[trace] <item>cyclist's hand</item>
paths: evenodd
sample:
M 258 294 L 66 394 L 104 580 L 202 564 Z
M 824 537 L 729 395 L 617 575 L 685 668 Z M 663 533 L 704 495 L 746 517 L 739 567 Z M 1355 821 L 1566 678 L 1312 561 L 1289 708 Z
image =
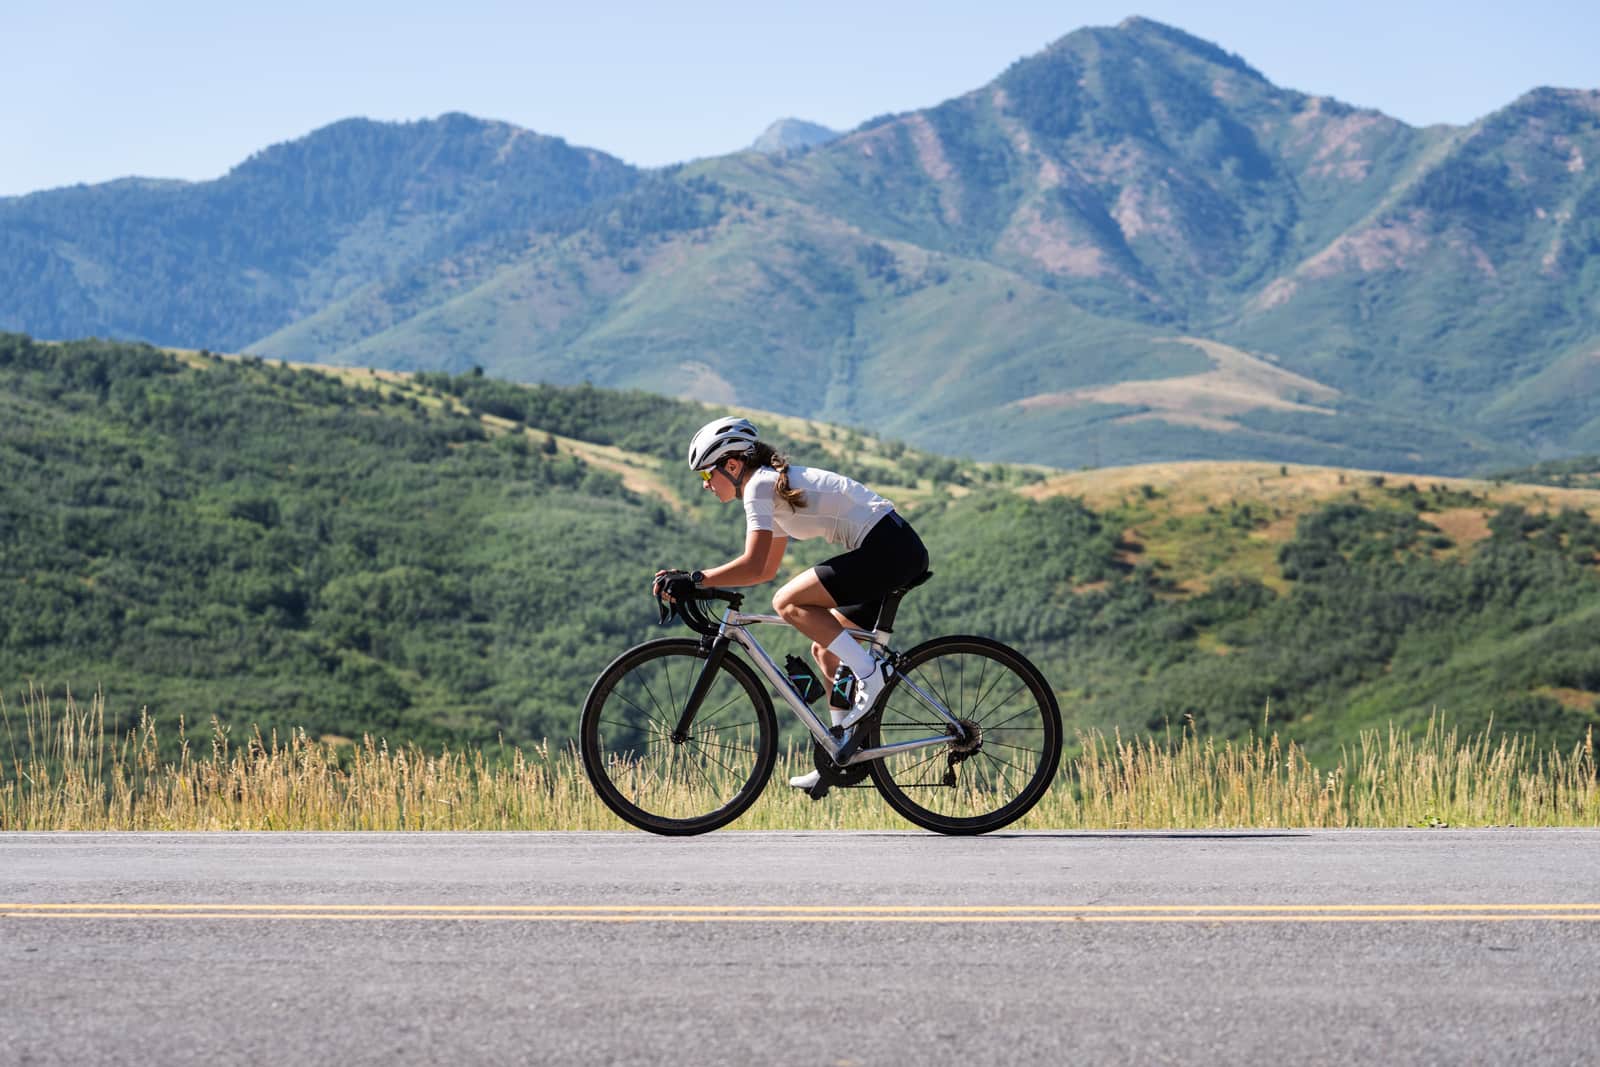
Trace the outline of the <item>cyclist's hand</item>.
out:
M 674 601 L 681 598 L 686 589 L 692 589 L 689 572 L 676 569 L 667 569 L 656 572 L 652 585 L 652 593 L 659 599 Z

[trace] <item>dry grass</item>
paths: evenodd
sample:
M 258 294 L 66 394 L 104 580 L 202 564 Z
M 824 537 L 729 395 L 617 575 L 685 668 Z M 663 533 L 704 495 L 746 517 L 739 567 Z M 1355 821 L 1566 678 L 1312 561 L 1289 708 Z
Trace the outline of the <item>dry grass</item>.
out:
M 60 708 L 34 690 L 15 712 L 0 701 L 0 830 L 371 830 L 616 829 L 623 825 L 596 799 L 572 750 L 541 745 L 528 750 L 431 752 L 367 738 L 355 745 L 328 743 L 297 731 L 285 738 L 255 733 L 238 742 L 213 722 L 209 738 L 197 747 L 180 726 L 177 758 L 161 757 L 156 724 L 147 717 L 123 737 L 105 735 L 103 701 L 97 697 L 86 707 L 69 697 Z M 1034 829 L 1163 829 L 1249 827 L 1600 826 L 1600 794 L 1592 738 L 1569 753 L 1540 749 L 1523 738 L 1486 733 L 1462 737 L 1435 718 L 1422 737 L 1370 731 L 1331 768 L 1313 766 L 1300 748 L 1275 736 L 1238 743 L 1195 737 L 1124 739 L 1083 732 L 1050 793 L 1019 826 Z M 735 827 L 746 829 L 872 829 L 905 827 L 870 788 L 837 791 L 820 804 L 776 784 Z M 790 749 L 773 776 L 779 781 L 806 768 L 806 750 Z
M 1600 517 L 1600 490 L 1570 489 L 1524 484 L 1504 484 L 1474 479 L 1248 461 L 1197 461 L 1157 463 L 1060 473 L 1019 491 L 1035 499 L 1065 494 L 1080 497 L 1097 511 L 1117 507 L 1139 498 L 1146 485 L 1161 496 L 1164 510 L 1181 515 L 1203 512 L 1207 507 L 1244 502 L 1298 512 L 1379 484 L 1392 488 L 1412 484 L 1422 491 L 1434 486 L 1480 495 L 1486 500 L 1485 509 L 1491 511 L 1507 504 L 1518 504 L 1534 512 L 1551 512 L 1570 507 Z
M 1231 346 L 1191 337 L 1165 338 L 1168 343 L 1186 344 L 1202 349 L 1212 367 L 1203 373 L 1151 380 L 1127 381 L 1023 398 L 1018 404 L 1023 410 L 1078 406 L 1090 403 L 1122 405 L 1151 410 L 1115 420 L 1129 422 L 1151 419 L 1227 432 L 1240 428 L 1231 419 L 1255 410 L 1285 410 L 1330 413 L 1306 401 L 1330 402 L 1339 398 L 1338 390 L 1288 371 L 1268 361 Z

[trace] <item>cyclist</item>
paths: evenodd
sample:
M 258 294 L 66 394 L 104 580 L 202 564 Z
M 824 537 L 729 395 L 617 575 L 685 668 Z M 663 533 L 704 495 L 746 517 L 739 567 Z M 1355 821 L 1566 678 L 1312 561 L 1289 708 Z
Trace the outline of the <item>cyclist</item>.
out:
M 812 640 L 811 652 L 825 678 L 831 678 L 830 713 L 834 727 L 849 728 L 867 714 L 889 679 L 893 668 L 847 635 L 845 626 L 873 630 L 885 594 L 918 579 L 928 568 L 928 554 L 918 535 L 889 501 L 857 481 L 824 469 L 794 465 L 759 438 L 758 430 L 746 419 L 730 416 L 712 420 L 695 433 L 688 448 L 688 464 L 722 503 L 742 499 L 747 527 L 745 550 L 738 558 L 704 571 L 658 571 L 653 588 L 668 595 L 678 581 L 713 587 L 750 586 L 774 579 L 790 540 L 820 537 L 845 550 L 801 573 L 778 590 L 772 601 L 777 615 Z M 792 787 L 810 790 L 821 777 L 815 772 L 789 779 Z

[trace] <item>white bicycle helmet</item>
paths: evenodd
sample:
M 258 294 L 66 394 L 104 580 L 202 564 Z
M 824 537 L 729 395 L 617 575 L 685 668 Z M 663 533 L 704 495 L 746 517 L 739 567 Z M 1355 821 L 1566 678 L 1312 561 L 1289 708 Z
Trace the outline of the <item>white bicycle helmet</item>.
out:
M 739 456 L 749 452 L 758 442 L 758 430 L 748 419 L 725 416 L 704 425 L 693 437 L 688 448 L 688 464 L 693 471 L 706 470 L 727 456 Z

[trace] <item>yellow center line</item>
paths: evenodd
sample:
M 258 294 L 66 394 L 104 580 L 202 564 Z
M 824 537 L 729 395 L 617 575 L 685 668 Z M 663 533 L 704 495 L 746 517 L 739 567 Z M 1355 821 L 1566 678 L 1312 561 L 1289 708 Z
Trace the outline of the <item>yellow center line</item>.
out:
M 471 914 L 451 915 L 396 913 L 175 912 L 158 915 L 86 911 L 48 914 L 38 912 L 0 913 L 0 919 L 150 919 L 173 920 L 216 919 L 294 921 L 392 922 L 396 921 L 613 923 L 618 924 L 673 923 L 682 924 L 738 923 L 827 924 L 1060 924 L 1199 923 L 1212 924 L 1277 923 L 1281 924 L 1470 922 L 1487 923 L 1539 921 L 1600 922 L 1600 913 L 1497 913 L 1321 915 L 1148 915 L 1006 916 L 897 915 L 863 916 L 791 915 L 671 915 Z
M 105 911 L 261 910 L 306 911 L 501 912 L 568 912 L 715 913 L 719 912 L 828 913 L 926 913 L 981 914 L 1042 913 L 1336 912 L 1547 911 L 1600 911 L 1600 903 L 1573 902 L 1492 904 L 1488 903 L 1262 904 L 1096 905 L 774 905 L 752 904 L 437 904 L 324 903 L 112 902 L 0 902 L 0 910 L 73 910 L 89 908 Z
M 15 902 L 0 904 L 0 918 L 112 919 L 272 919 L 276 920 L 674 923 L 1069 923 L 1240 923 L 1600 921 L 1600 903 L 1289 904 L 1093 905 L 846 905 L 485 904 L 449 905 L 404 904 Z

